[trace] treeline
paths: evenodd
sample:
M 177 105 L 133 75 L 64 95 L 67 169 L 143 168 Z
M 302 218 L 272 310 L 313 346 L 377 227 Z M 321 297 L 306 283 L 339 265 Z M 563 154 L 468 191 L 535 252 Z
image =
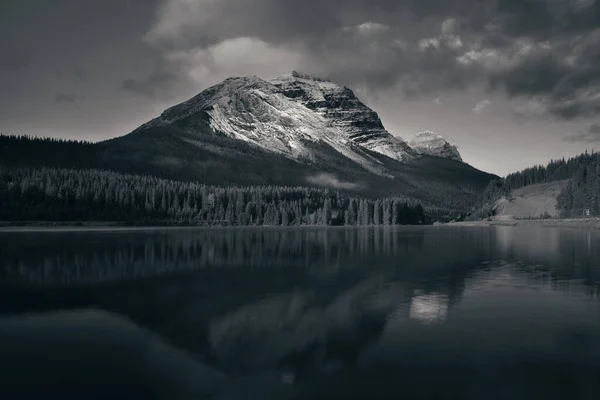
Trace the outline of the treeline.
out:
M 66 145 L 80 146 L 92 145 L 94 142 L 83 140 L 69 139 L 50 137 L 41 137 L 30 135 L 22 135 L 0 134 L 0 144 L 15 143 L 19 144 L 20 143 L 27 147 L 28 150 L 32 148 L 32 144 L 41 146 L 42 148 L 52 144 L 63 147 Z
M 213 135 L 183 137 L 181 132 L 146 132 L 136 140 L 132 135 L 99 143 L 29 136 L 5 135 L 0 134 L 0 163 L 5 166 L 108 170 L 124 174 L 149 175 L 168 180 L 199 182 L 209 185 L 226 186 L 297 186 L 309 186 L 303 177 L 318 174 L 321 170 L 318 165 L 304 165 L 276 154 L 262 151 L 243 142 Z M 428 215 L 436 220 L 447 221 L 468 213 L 487 182 L 486 176 L 457 162 L 434 158 L 433 164 L 405 165 L 390 163 L 391 170 L 399 173 L 398 178 L 391 181 L 386 178 L 375 177 L 348 160 L 346 165 L 336 165 L 347 174 L 344 178 L 352 182 L 369 182 L 356 190 L 341 190 L 352 196 L 375 197 L 387 197 L 394 196 L 413 199 L 421 204 Z M 214 147 L 224 149 L 217 153 L 205 149 Z M 200 141 L 203 145 L 191 144 L 190 140 Z M 332 157 L 344 158 L 332 151 Z
M 66 167 L 73 166 L 79 168 L 86 168 L 94 166 L 96 162 L 94 143 L 86 141 L 82 141 L 47 137 L 37 137 L 26 135 L 4 135 L 0 134 L 0 160 L 4 165 L 41 166 Z
M 600 157 L 596 157 L 595 161 L 589 164 L 580 166 L 576 171 L 569 181 L 567 185 L 561 192 L 557 199 L 557 206 L 562 217 L 570 217 L 585 216 L 585 210 L 589 210 L 591 216 L 600 216 Z
M 577 171 L 582 167 L 590 165 L 596 162 L 600 159 L 599 154 L 594 152 L 589 153 L 586 151 L 585 153 L 568 159 L 552 160 L 545 166 L 539 165 L 514 173 L 507 175 L 504 181 L 504 185 L 505 189 L 510 190 L 521 188 L 530 185 L 569 179 L 574 176 Z
M 257 226 L 330 225 L 379 225 L 422 224 L 431 223 L 422 206 L 413 201 L 396 197 L 379 199 L 352 197 L 333 190 L 302 187 L 259 186 L 239 187 L 216 187 L 197 183 L 166 180 L 154 177 L 121 174 L 109 171 L 87 169 L 74 170 L 45 167 L 40 168 L 0 166 L 0 220 L 11 221 L 116 221 L 138 224 L 172 224 Z

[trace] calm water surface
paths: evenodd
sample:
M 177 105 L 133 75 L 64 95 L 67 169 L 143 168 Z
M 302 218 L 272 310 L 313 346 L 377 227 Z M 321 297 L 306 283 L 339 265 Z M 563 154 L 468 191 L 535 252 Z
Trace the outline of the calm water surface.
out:
M 96 398 L 159 399 L 275 399 L 600 399 L 600 232 L 546 228 L 491 227 L 359 228 L 355 229 L 175 229 L 73 232 L 0 232 L 0 399 Z

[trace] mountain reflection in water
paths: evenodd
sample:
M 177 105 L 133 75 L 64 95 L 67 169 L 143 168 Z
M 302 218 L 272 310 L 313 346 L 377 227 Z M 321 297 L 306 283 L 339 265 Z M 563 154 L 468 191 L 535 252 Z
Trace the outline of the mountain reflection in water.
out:
M 0 274 L 0 399 L 56 394 L 65 398 L 204 398 L 455 398 L 460 399 L 499 398 L 598 398 L 600 391 L 600 249 L 597 232 L 570 230 L 502 227 L 484 228 L 421 227 L 417 228 L 311 229 L 172 229 L 145 231 L 1 233 Z

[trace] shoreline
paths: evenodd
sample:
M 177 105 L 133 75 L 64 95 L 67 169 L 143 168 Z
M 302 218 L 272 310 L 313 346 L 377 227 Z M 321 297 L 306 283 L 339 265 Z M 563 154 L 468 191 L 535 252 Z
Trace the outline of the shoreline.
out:
M 37 232 L 63 232 L 96 231 L 100 232 L 107 231 L 142 231 L 175 230 L 187 229 L 196 230 L 202 229 L 211 230 L 220 230 L 229 229 L 242 230 L 246 229 L 250 230 L 259 229 L 267 230 L 286 229 L 349 229 L 372 228 L 378 227 L 385 228 L 411 228 L 424 226 L 431 227 L 434 225 L 393 225 L 387 226 L 369 225 L 365 226 L 347 225 L 331 225 L 327 226 L 319 225 L 299 225 L 285 226 L 263 225 L 201 225 L 179 224 L 141 224 L 117 222 L 91 221 L 85 222 L 71 221 L 60 222 L 46 221 L 24 221 L 14 222 L 0 221 L 0 233 Z
M 456 222 L 438 223 L 427 225 L 405 225 L 383 226 L 372 225 L 364 226 L 326 226 L 316 225 L 284 226 L 248 226 L 226 225 L 201 225 L 179 224 L 137 224 L 119 222 L 89 221 L 85 222 L 73 221 L 58 222 L 48 221 L 22 221 L 16 222 L 0 221 L 0 233 L 23 232 L 62 232 L 85 231 L 144 231 L 186 229 L 209 229 L 213 230 L 226 229 L 279 229 L 283 228 L 294 229 L 321 228 L 326 229 L 369 228 L 378 227 L 387 228 L 442 227 L 480 227 L 501 226 L 524 227 L 551 227 L 581 229 L 600 229 L 600 218 L 571 218 L 567 219 L 518 219 L 463 221 Z
M 551 227 L 586 229 L 600 229 L 600 218 L 569 218 L 565 219 L 520 219 L 492 220 L 464 221 L 440 224 L 446 226 L 464 226 L 468 227 L 497 226 L 515 226 L 519 227 L 526 226 Z

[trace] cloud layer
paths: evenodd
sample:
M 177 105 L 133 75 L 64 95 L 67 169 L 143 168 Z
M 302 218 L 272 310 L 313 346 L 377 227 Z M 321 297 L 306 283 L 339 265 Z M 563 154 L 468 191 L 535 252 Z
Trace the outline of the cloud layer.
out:
M 80 101 L 84 101 L 87 97 L 68 93 L 58 93 L 55 97 L 55 102 L 58 103 L 74 103 Z
M 566 136 L 563 140 L 570 142 L 595 143 L 600 143 L 600 124 L 594 123 L 586 126 L 580 130 L 576 133 Z
M 600 110 L 600 24 L 600 2 L 593 0 L 460 0 L 449 2 L 445 0 L 409 0 L 400 2 L 393 0 L 308 0 L 301 2 L 281 0 L 164 0 L 158 9 L 155 22 L 143 38 L 147 43 L 161 52 L 163 59 L 156 76 L 166 73 L 205 86 L 231 75 L 255 74 L 267 77 L 295 69 L 326 75 L 342 83 L 374 90 L 391 89 L 412 97 L 477 86 L 537 105 L 533 116 L 549 116 L 566 119 L 596 115 Z M 150 77 L 143 85 L 135 80 L 124 84 L 124 88 L 148 95 L 169 80 L 156 82 Z

